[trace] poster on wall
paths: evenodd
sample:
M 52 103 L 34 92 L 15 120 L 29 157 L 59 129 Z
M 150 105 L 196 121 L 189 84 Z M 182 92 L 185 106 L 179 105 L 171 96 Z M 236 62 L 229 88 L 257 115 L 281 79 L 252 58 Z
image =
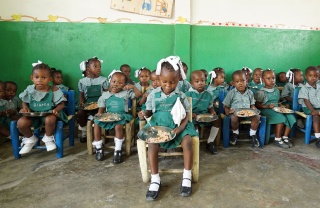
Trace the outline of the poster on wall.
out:
M 129 12 L 145 15 L 161 17 L 166 18 L 171 18 L 174 0 L 111 0 L 111 9 L 114 9 Z

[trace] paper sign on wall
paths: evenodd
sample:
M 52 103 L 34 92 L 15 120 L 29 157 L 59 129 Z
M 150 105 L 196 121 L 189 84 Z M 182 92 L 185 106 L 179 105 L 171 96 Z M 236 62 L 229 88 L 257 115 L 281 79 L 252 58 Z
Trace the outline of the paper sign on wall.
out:
M 172 11 L 174 0 L 111 0 L 111 8 L 114 9 L 129 12 L 146 15 L 153 16 L 168 18 L 170 18 L 172 14 Z

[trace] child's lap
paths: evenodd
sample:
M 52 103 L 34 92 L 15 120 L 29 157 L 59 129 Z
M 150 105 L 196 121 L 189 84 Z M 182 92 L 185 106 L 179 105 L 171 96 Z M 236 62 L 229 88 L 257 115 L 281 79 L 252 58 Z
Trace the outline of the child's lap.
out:
M 308 109 L 310 108 L 305 107 L 302 107 L 303 112 L 308 115 L 312 114 L 310 113 L 312 112 Z M 320 108 L 316 108 L 314 109 L 320 112 Z
M 275 110 L 269 109 L 262 109 L 261 111 L 262 115 L 266 116 L 268 124 L 278 124 L 283 123 L 287 126 L 288 126 L 292 127 L 296 120 L 295 116 L 292 114 L 283 114 L 273 111 Z
M 124 118 L 122 120 L 114 122 L 101 122 L 98 120 L 94 119 L 94 123 L 95 123 L 100 126 L 100 127 L 105 129 L 108 130 L 112 129 L 117 125 L 126 125 L 126 123 L 130 122 L 132 119 L 133 118 L 132 115 L 128 114 L 120 114 L 124 116 Z

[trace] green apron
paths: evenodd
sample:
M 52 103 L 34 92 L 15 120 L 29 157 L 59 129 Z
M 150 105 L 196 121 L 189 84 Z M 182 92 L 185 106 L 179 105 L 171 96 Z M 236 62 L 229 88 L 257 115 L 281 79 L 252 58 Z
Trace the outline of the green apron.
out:
M 102 94 L 101 89 L 102 88 L 101 85 L 92 85 L 87 87 L 87 96 L 86 103 L 95 102 L 97 102 L 99 98 Z
M 267 120 L 268 124 L 276 124 L 283 123 L 287 126 L 291 128 L 293 128 L 292 127 L 296 121 L 296 119 L 294 115 L 292 114 L 282 114 L 275 111 L 271 109 L 261 109 L 261 113 L 267 117 Z M 279 97 L 280 99 L 280 93 L 278 89 L 276 89 L 272 92 L 268 92 L 264 91 L 268 101 L 264 104 L 266 105 L 270 105 L 271 103 L 275 105 L 275 107 L 278 107 Z
M 40 101 L 33 100 L 32 96 L 30 96 L 30 100 L 29 107 L 31 112 L 46 112 L 50 111 L 54 108 L 53 103 L 53 93 L 51 89 L 50 89 L 43 99 Z M 45 117 L 31 117 L 33 127 L 36 129 L 40 128 L 44 123 Z M 67 116 L 62 110 L 59 111 L 58 120 L 64 121 L 62 122 L 66 123 L 68 122 L 68 120 Z
M 164 99 L 156 101 L 155 102 L 155 112 L 150 120 L 150 124 L 153 126 L 163 126 L 168 127 L 174 130 L 177 126 L 174 122 L 172 118 L 171 111 L 179 95 L 175 95 Z M 174 148 L 178 146 L 186 135 L 194 136 L 198 136 L 198 134 L 195 129 L 193 124 L 192 123 L 188 121 L 188 122 L 184 130 L 179 134 L 172 140 L 168 142 L 162 143 L 160 145 L 161 147 L 166 148 Z M 155 98 L 160 98 L 161 94 L 161 92 L 157 92 L 156 94 L 155 92 Z M 149 124 L 146 124 L 145 127 L 149 127 Z
M 124 108 L 125 106 L 124 98 L 120 98 L 115 96 L 114 94 L 107 99 L 106 100 L 106 106 L 107 112 L 120 114 L 124 117 L 122 120 L 113 122 L 100 122 L 100 121 L 95 119 L 94 122 L 97 124 L 102 128 L 103 128 L 107 130 L 112 129 L 117 125 L 124 125 L 129 122 L 130 122 L 133 117 L 130 114 L 126 113 Z

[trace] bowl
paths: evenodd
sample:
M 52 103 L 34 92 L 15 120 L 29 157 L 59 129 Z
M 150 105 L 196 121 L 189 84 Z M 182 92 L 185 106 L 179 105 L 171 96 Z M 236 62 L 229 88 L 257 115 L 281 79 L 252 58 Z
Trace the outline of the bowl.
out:
M 176 134 L 171 133 L 171 132 L 173 129 L 167 127 L 161 126 L 154 126 L 155 129 L 158 133 L 158 135 L 155 135 L 155 134 L 152 130 L 150 126 L 149 126 L 142 129 L 138 132 L 138 137 L 142 140 L 146 141 L 148 143 L 162 143 L 170 141 L 175 138 Z M 161 131 L 168 133 L 169 133 L 170 139 L 165 141 L 156 139 L 152 139 L 152 138 L 159 137 L 159 133 L 161 133 Z

